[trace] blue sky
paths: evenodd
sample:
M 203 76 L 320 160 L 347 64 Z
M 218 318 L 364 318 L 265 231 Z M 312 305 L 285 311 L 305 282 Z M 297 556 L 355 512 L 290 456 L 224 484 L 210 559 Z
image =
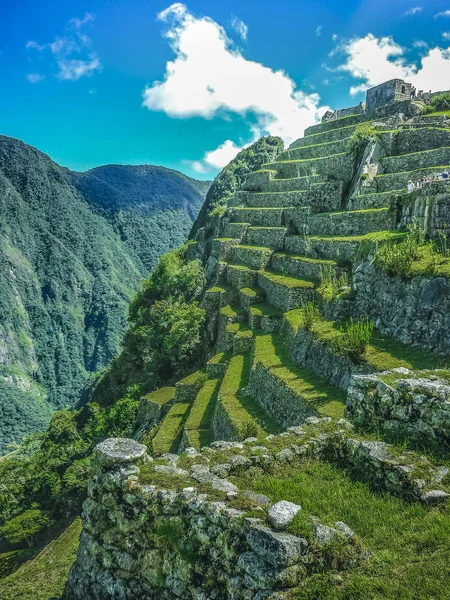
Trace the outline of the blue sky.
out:
M 147 0 L 73 0 L 40 2 L 0 0 L 0 133 L 21 139 L 49 154 L 56 162 L 76 170 L 85 170 L 101 164 L 156 164 L 178 169 L 194 177 L 210 178 L 243 147 L 261 135 L 280 134 L 287 144 L 302 134 L 303 128 L 317 121 L 328 105 L 334 108 L 353 105 L 364 99 L 364 90 L 392 77 L 405 77 L 421 89 L 450 89 L 450 0 L 402 0 L 330 1 L 302 0 L 209 2 L 196 0 L 184 4 Z

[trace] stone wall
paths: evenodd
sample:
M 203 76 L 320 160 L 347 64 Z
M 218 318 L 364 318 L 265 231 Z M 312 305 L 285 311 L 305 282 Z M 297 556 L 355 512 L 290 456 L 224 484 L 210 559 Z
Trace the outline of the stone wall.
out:
M 417 221 L 430 237 L 435 237 L 440 233 L 450 234 L 450 182 L 433 182 L 424 185 L 423 188 L 416 190 L 409 194 L 405 194 L 397 198 L 399 214 L 399 221 L 401 226 L 405 227 L 413 221 Z
M 150 600 L 226 600 L 285 600 L 310 571 L 329 569 L 321 551 L 336 537 L 353 549 L 355 536 L 348 526 L 340 522 L 333 528 L 313 522 L 311 538 L 297 537 L 284 531 L 301 507 L 285 500 L 272 505 L 268 497 L 248 492 L 254 498 L 253 507 L 258 506 L 259 514 L 268 521 L 252 517 L 228 504 L 237 494 L 238 488 L 223 477 L 264 460 L 273 461 L 268 450 L 265 456 L 253 456 L 254 461 L 239 452 L 244 444 L 235 444 L 237 453 L 230 456 L 230 463 L 210 468 L 192 448 L 189 456 L 198 456 L 198 463 L 192 465 L 190 472 L 176 466 L 176 457 L 168 457 L 168 464 L 151 466 L 154 485 L 140 484 L 140 470 L 136 463 L 152 460 L 146 455 L 146 447 L 131 440 L 114 438 L 97 445 L 94 472 L 88 488 L 88 497 L 83 506 L 83 529 L 76 561 L 70 572 L 64 595 L 64 600 L 126 600 L 142 598 Z M 214 445 L 220 449 L 234 449 L 234 445 L 219 442 Z M 157 477 L 166 482 L 173 481 L 172 489 L 164 489 Z M 364 559 L 356 546 L 353 551 L 356 562 Z
M 383 334 L 389 335 L 408 345 L 443 354 L 450 354 L 450 281 L 443 277 L 417 276 L 408 281 L 400 277 L 392 277 L 371 261 L 364 261 L 353 274 L 353 286 L 355 291 L 354 308 L 356 315 L 368 315 L 374 322 L 377 329 Z
M 450 449 L 450 381 L 439 379 L 439 370 L 432 373 L 413 373 L 405 369 L 399 369 L 395 372 L 389 372 L 379 375 L 353 375 L 350 384 L 346 409 L 346 416 L 356 424 L 363 427 L 386 432 L 395 436 L 414 440 L 421 444 L 441 449 Z M 383 378 L 393 383 L 386 383 Z
M 355 115 L 360 115 L 364 112 L 365 108 L 364 104 L 361 101 L 358 105 L 351 107 L 342 109 L 338 109 L 333 111 L 327 111 L 322 118 L 322 123 L 324 123 L 344 117 Z

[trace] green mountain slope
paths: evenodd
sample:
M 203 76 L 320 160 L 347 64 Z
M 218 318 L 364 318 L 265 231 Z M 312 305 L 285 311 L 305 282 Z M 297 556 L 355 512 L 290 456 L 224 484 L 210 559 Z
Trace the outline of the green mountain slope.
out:
M 127 307 L 140 279 L 148 273 L 161 254 L 185 240 L 203 198 L 199 190 L 186 179 L 169 170 L 168 192 L 164 196 L 164 178 L 166 170 L 157 171 L 158 184 L 153 203 L 152 182 L 155 178 L 133 176 L 134 167 L 100 169 L 104 175 L 93 183 L 91 175 L 73 174 L 60 167 L 39 151 L 15 139 L 0 136 L 0 453 L 4 452 L 8 443 L 20 440 L 25 433 L 45 427 L 53 410 L 76 402 L 89 374 L 102 368 L 116 354 L 125 328 Z M 177 187 L 174 180 L 179 184 L 181 201 L 176 201 Z M 105 173 L 114 172 L 106 186 Z M 125 182 L 121 182 L 121 173 L 128 174 Z M 102 180 L 108 190 L 102 195 Z M 76 178 L 78 189 L 73 184 Z

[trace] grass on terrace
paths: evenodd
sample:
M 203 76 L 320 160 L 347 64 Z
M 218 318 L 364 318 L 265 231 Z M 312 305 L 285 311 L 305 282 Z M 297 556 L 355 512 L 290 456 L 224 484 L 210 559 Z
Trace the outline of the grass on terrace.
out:
M 68 574 L 69 570 L 75 559 L 81 527 L 81 522 L 78 518 L 59 538 L 49 543 L 36 557 L 24 564 L 15 572 L 0 581 L 0 600 L 47 600 L 53 597 L 58 598 L 62 593 Z
M 151 402 L 158 404 L 161 406 L 174 399 L 176 388 L 174 387 L 163 387 L 143 397 L 142 399 Z
M 183 426 L 188 415 L 191 403 L 176 403 L 171 408 L 164 419 L 152 441 L 152 450 L 156 455 L 160 455 L 171 452 L 176 452 L 180 443 Z
M 257 437 L 281 431 L 278 425 L 250 396 L 244 395 L 243 389 L 248 385 L 251 365 L 251 359 L 249 354 L 234 356 L 230 362 L 219 391 L 219 400 L 236 430 L 240 432 L 243 426 L 251 427 L 254 433 Z
M 385 336 L 374 330 L 368 347 L 365 354 L 365 362 L 371 365 L 378 371 L 385 371 L 399 367 L 403 367 L 413 370 L 433 369 L 447 366 L 450 361 L 450 357 L 445 358 L 439 357 L 435 354 L 412 348 L 399 342 L 393 338 Z M 331 345 L 336 339 L 342 335 L 340 328 L 344 324 L 321 320 L 313 323 L 313 333 L 320 342 Z M 301 308 L 285 313 L 285 318 L 294 331 L 303 327 L 303 314 Z
M 254 362 L 259 362 L 275 376 L 281 380 L 292 392 L 305 400 L 320 416 L 330 416 L 337 419 L 343 417 L 346 398 L 344 392 L 328 383 L 312 371 L 305 369 L 294 363 L 280 335 L 259 333 L 255 335 Z
M 308 526 L 305 514 L 317 515 L 321 523 L 332 526 L 338 521 L 343 521 L 357 534 L 363 545 L 370 553 L 368 557 L 360 566 L 340 573 L 317 574 L 308 579 L 295 598 L 301 600 L 445 600 L 450 598 L 449 584 L 450 544 L 450 507 L 428 509 L 417 503 L 410 503 L 386 494 L 373 493 L 367 485 L 351 480 L 344 471 L 328 463 L 311 459 L 295 467 L 275 465 L 273 473 L 255 477 L 253 473 L 243 474 L 240 478 L 239 487 L 268 495 L 272 501 L 287 500 L 301 505 L 302 509 L 288 529 L 295 535 L 304 535 Z

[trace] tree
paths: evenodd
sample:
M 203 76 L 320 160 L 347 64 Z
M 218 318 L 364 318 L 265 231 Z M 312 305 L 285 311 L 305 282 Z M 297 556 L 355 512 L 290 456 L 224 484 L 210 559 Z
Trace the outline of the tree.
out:
M 0 531 L 5 540 L 11 544 L 18 545 L 25 543 L 31 547 L 35 536 L 45 528 L 47 528 L 52 522 L 47 513 L 37 509 L 30 509 L 13 518 L 1 527 Z

